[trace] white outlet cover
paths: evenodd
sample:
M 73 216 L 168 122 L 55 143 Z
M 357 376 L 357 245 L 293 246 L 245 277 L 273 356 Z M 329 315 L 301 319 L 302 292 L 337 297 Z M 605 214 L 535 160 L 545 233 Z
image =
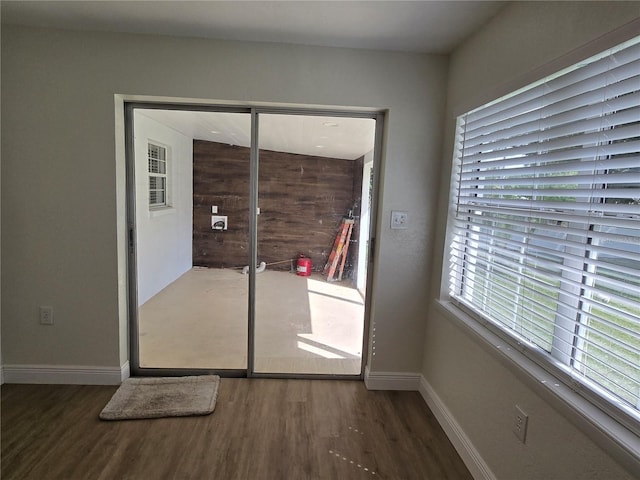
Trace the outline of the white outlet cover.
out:
M 404 211 L 391 211 L 391 220 L 390 225 L 391 229 L 408 229 L 408 212 Z
M 528 416 L 517 404 L 515 407 L 515 411 L 513 427 L 513 432 L 516 436 L 520 442 L 525 443 L 527 434 L 528 422 Z
M 43 325 L 52 325 L 54 324 L 53 317 L 53 307 L 49 306 L 42 306 L 39 308 L 39 312 L 40 324 Z

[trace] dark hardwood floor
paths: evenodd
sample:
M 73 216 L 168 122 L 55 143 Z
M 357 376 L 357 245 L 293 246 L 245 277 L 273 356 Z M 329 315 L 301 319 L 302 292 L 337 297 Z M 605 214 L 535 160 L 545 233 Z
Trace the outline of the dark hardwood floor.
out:
M 117 387 L 93 386 L 5 385 L 1 386 L 1 476 L 2 480 L 19 479 L 83 479 L 222 479 L 434 479 L 472 480 L 471 476 L 418 392 L 367 391 L 362 382 L 310 380 L 236 379 L 222 378 L 216 411 L 209 416 L 111 422 L 99 421 L 98 415 Z

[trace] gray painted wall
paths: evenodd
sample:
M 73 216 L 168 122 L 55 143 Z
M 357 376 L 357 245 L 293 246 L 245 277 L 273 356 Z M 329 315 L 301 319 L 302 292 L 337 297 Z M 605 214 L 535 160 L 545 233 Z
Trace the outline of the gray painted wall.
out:
M 605 452 L 542 395 L 540 391 L 491 352 L 492 346 L 476 342 L 447 317 L 433 302 L 429 309 L 422 373 L 498 479 L 628 479 L 633 478 Z M 516 2 L 501 12 L 480 31 L 455 50 L 450 60 L 448 100 L 442 161 L 438 216 L 435 229 L 432 299 L 440 295 L 439 279 L 443 274 L 445 239 L 455 116 L 518 88 L 616 43 L 590 42 L 640 16 L 640 3 Z M 527 445 L 522 445 L 511 431 L 515 404 L 530 415 Z
M 125 189 L 122 114 L 122 96 L 177 97 L 213 101 L 285 103 L 388 109 L 381 191 L 381 216 L 375 276 L 373 318 L 376 328 L 376 354 L 369 362 L 373 372 L 416 372 L 420 370 L 428 278 L 432 232 L 438 165 L 448 57 L 342 49 L 89 32 L 74 32 L 3 26 L 2 33 L 2 233 L 3 298 L 2 309 L 2 349 L 5 365 L 76 365 L 118 367 L 127 361 L 127 351 L 124 198 Z M 410 229 L 390 231 L 388 217 L 392 209 L 410 211 Z M 38 325 L 38 305 L 53 305 L 56 324 L 48 328 Z

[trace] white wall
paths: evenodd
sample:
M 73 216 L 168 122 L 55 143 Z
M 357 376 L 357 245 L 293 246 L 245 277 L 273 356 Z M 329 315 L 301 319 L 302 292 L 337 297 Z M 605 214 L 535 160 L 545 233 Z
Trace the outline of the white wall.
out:
M 124 226 L 124 164 L 121 96 L 152 96 L 300 105 L 305 104 L 357 108 L 388 109 L 383 157 L 378 249 L 374 271 L 373 319 L 376 329 L 376 355 L 369 359 L 372 372 L 418 372 L 421 366 L 430 257 L 433 220 L 439 158 L 447 63 L 447 57 L 344 49 L 88 32 L 72 32 L 2 25 L 2 206 L 3 237 L 2 348 L 5 365 L 122 365 L 127 359 L 126 294 L 126 230 Z M 388 218 L 391 208 L 410 211 L 411 228 L 390 232 Z M 37 324 L 37 306 L 53 305 L 57 325 L 47 329 Z
M 136 196 L 137 257 L 138 291 L 138 303 L 141 305 L 192 267 L 192 259 L 193 149 L 192 139 L 134 110 L 134 133 Z M 149 192 L 147 146 L 150 141 L 167 148 L 168 163 L 169 207 L 157 210 L 149 210 Z
M 429 309 L 424 349 L 423 376 L 471 444 L 497 479 L 563 479 L 632 479 L 631 475 L 610 456 L 614 451 L 604 451 L 590 435 L 585 434 L 579 421 L 546 394 L 544 388 L 527 379 L 503 358 L 494 346 L 475 339 L 433 303 Z M 435 280 L 441 278 L 446 255 L 445 240 L 455 116 L 543 76 L 589 55 L 576 50 L 640 15 L 640 3 L 515 2 L 502 11 L 480 31 L 455 50 L 450 61 L 448 101 L 440 183 L 443 187 L 440 192 L 432 275 Z M 515 405 L 519 405 L 530 416 L 527 444 L 520 444 L 511 430 Z M 440 283 L 434 280 L 431 291 L 433 298 L 440 296 Z

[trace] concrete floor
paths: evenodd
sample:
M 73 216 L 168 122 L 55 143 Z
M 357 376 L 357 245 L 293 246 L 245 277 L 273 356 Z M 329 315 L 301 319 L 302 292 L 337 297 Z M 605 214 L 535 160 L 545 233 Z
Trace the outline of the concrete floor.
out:
M 360 293 L 347 282 L 326 282 L 326 278 L 318 274 L 305 278 L 291 273 L 266 270 L 256 276 L 255 372 L 270 373 L 360 374 L 364 319 L 364 302 Z M 139 308 L 140 353 L 140 367 L 240 369 L 247 369 L 247 317 L 248 275 L 242 275 L 238 270 L 197 268 L 187 272 Z

